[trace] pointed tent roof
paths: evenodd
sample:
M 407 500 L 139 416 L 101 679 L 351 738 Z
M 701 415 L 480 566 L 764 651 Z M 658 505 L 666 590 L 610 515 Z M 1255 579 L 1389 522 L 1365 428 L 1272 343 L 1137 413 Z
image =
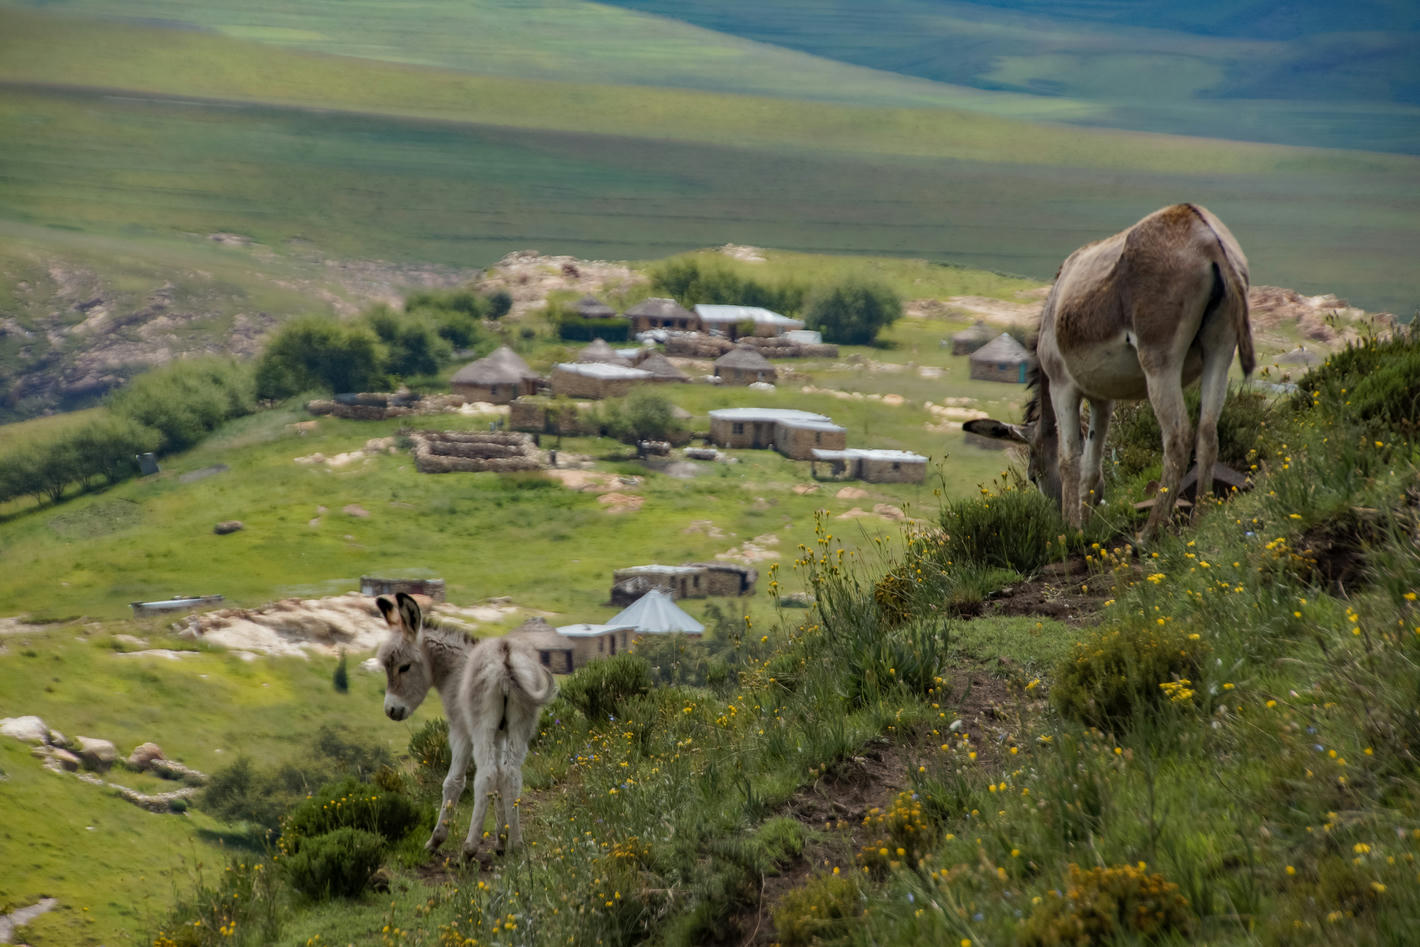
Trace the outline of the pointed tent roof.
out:
M 967 357 L 972 361 L 1001 362 L 1010 362 L 1017 363 L 1029 361 L 1032 355 L 1014 337 L 1004 332 Z
M 631 362 L 618 354 L 604 339 L 597 338 L 578 353 L 577 361 L 583 363 L 605 363 L 630 367 Z
M 659 352 L 653 352 L 640 361 L 637 366 L 643 370 L 651 372 L 654 377 L 658 379 L 676 381 L 684 381 L 688 380 L 686 375 L 678 368 L 663 354 Z
M 693 319 L 695 315 L 672 299 L 661 297 L 651 297 L 637 304 L 626 311 L 624 315 L 631 317 L 638 316 L 646 316 L 658 318 Z
M 770 362 L 755 348 L 748 346 L 740 345 L 715 360 L 714 364 L 717 368 L 722 367 L 729 367 L 753 370 L 774 370 Z
M 500 347 L 492 353 L 465 366 L 452 376 L 451 383 L 456 384 L 488 385 L 493 384 L 515 384 L 527 379 L 535 379 L 539 377 L 522 358 L 505 345 Z
M 605 624 L 635 627 L 639 634 L 664 634 L 677 633 L 702 634 L 705 626 L 677 606 L 668 594 L 658 589 L 651 589 L 624 610 L 608 620 Z
M 577 301 L 575 308 L 579 316 L 583 318 L 611 318 L 615 316 L 615 311 L 610 306 L 593 296 L 589 294 Z

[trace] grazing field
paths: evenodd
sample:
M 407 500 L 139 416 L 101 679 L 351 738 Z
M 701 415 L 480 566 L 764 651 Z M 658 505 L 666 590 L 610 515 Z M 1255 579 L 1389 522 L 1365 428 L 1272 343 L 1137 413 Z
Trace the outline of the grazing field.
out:
M 1337 293 L 1369 308 L 1409 312 L 1415 293 L 1412 270 L 1420 165 L 1408 157 L 1253 145 L 1023 123 L 963 111 L 872 108 L 639 87 L 538 82 L 296 52 L 199 32 L 89 23 L 8 10 L 0 50 L 0 78 L 12 85 L 0 114 L 0 128 L 14 144 L 0 161 L 9 185 L 0 201 L 0 218 L 143 240 L 223 230 L 245 235 L 282 254 L 293 241 L 306 241 L 327 254 L 478 266 L 517 246 L 623 260 L 730 242 L 822 252 L 894 254 L 948 260 L 1046 279 L 1070 250 L 1179 198 L 1204 202 L 1226 219 L 1250 254 L 1255 281 Z

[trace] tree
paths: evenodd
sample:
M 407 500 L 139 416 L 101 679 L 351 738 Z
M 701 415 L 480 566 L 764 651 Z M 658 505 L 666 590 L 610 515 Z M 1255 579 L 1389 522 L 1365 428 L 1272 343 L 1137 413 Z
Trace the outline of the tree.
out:
M 678 441 L 685 435 L 685 426 L 683 421 L 675 416 L 673 404 L 666 398 L 645 389 L 634 390 L 619 406 L 609 406 L 605 420 L 607 432 L 613 437 L 625 443 L 636 444 L 643 440 Z
M 803 315 L 807 328 L 820 331 L 826 341 L 840 344 L 869 345 L 874 343 L 880 330 L 892 324 L 902 315 L 901 301 L 895 293 L 880 284 L 858 279 L 851 279 L 813 291 L 805 304 Z
M 310 317 L 289 323 L 271 338 L 258 360 L 256 370 L 256 389 L 261 397 L 281 399 L 310 390 L 322 390 L 335 393 L 374 390 L 385 386 L 384 357 L 378 338 L 368 328 L 342 325 L 326 318 Z
M 401 315 L 384 306 L 379 306 L 366 313 L 365 321 L 384 345 L 385 357 L 384 369 L 387 373 L 402 378 L 438 372 L 439 365 L 451 355 L 450 345 L 438 335 L 432 325 L 433 320 L 423 313 Z M 467 314 L 460 317 L 468 320 Z
M 111 484 L 117 483 L 132 474 L 135 469 L 134 455 L 156 450 L 162 442 L 162 434 L 128 417 L 109 413 L 87 424 L 76 433 L 74 441 L 80 469 L 86 482 L 90 477 L 101 477 Z

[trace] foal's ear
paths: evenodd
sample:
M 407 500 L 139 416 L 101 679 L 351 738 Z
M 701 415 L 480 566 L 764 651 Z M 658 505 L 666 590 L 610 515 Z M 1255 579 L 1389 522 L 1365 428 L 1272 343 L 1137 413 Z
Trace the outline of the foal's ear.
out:
M 986 438 L 1005 440 L 1017 443 L 1028 444 L 1029 440 L 1027 429 L 1021 425 L 1011 424 L 993 419 L 986 418 L 967 421 L 962 426 L 964 431 Z
M 407 636 L 411 638 L 417 637 L 422 627 L 422 613 L 419 605 L 413 597 L 404 592 L 397 592 L 396 599 L 399 613 Z
M 386 622 L 392 629 L 401 631 L 405 636 L 412 639 L 417 637 L 421 624 L 422 617 L 417 603 L 405 593 L 401 592 L 396 594 L 396 600 L 392 600 L 386 596 L 378 596 L 376 603 Z

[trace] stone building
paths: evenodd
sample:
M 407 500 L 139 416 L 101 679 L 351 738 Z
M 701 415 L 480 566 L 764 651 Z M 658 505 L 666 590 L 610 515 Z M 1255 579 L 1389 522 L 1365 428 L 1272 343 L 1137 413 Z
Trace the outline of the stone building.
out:
M 533 372 L 523 359 L 506 346 L 502 346 L 492 353 L 461 368 L 451 378 L 451 387 L 454 392 L 469 400 L 501 404 L 510 402 L 521 395 L 536 394 L 541 384 L 541 377 Z
M 697 315 L 681 306 L 672 299 L 654 297 L 645 300 L 626 310 L 624 316 L 630 320 L 633 333 L 647 331 L 654 329 L 665 329 L 673 331 L 695 331 L 701 328 L 701 320 Z
M 992 329 L 984 323 L 979 320 L 968 328 L 956 333 L 951 336 L 951 349 L 953 355 L 969 355 L 979 349 L 990 341 L 994 334 Z
M 747 385 L 757 382 L 774 382 L 777 377 L 777 372 L 773 365 L 754 348 L 747 346 L 738 346 L 714 361 L 714 372 L 724 383 L 734 385 Z
M 743 335 L 766 337 L 780 336 L 787 331 L 804 328 L 805 324 L 802 320 L 790 318 L 763 308 L 749 306 L 697 304 L 694 313 L 699 317 L 702 331 L 723 335 L 733 340 Z
M 812 451 L 813 475 L 819 477 L 818 464 L 828 465 L 830 477 L 838 479 L 853 479 L 878 483 L 919 483 L 925 481 L 928 458 L 912 452 L 883 449 L 864 449 L 849 448 L 840 450 L 826 450 L 816 449 Z
M 636 368 L 599 362 L 559 363 L 554 367 L 549 383 L 552 395 L 579 398 L 600 399 L 625 395 L 634 385 L 651 381 L 653 377 L 651 372 Z
M 1027 381 L 1028 372 L 1032 359 L 1031 353 L 1014 338 L 1005 332 L 1001 334 L 968 356 L 970 367 L 970 377 L 974 379 L 1023 384 Z
M 752 408 L 731 408 L 710 410 L 710 440 L 717 446 L 729 448 L 774 449 L 793 459 L 810 460 L 814 449 L 843 449 L 846 445 L 846 430 L 823 415 L 792 409 Z

